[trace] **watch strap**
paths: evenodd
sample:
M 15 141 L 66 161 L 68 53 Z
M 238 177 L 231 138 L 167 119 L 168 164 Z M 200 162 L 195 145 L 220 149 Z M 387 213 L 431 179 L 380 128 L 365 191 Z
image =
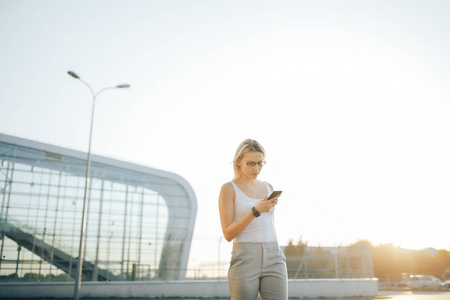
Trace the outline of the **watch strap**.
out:
M 255 208 L 255 206 L 252 207 L 252 212 L 255 217 L 259 217 L 261 215 L 259 211 Z

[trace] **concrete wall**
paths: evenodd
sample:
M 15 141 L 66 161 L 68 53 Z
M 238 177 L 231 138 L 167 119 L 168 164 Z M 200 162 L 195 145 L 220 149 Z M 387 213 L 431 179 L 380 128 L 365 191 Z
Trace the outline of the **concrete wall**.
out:
M 374 278 L 368 279 L 320 279 L 298 280 L 289 280 L 289 297 L 348 297 L 364 296 L 371 297 L 376 296 L 378 292 L 378 279 Z
M 80 297 L 85 298 L 138 298 L 191 297 L 202 298 L 213 297 L 230 297 L 227 281 L 207 280 L 187 280 L 183 281 L 159 281 L 137 282 L 83 282 L 80 293 Z M 375 296 L 378 291 L 378 284 L 377 279 L 310 279 L 308 280 L 289 280 L 289 297 L 341 297 L 364 296 Z M 72 298 L 74 291 L 74 283 L 0 283 L 0 298 Z

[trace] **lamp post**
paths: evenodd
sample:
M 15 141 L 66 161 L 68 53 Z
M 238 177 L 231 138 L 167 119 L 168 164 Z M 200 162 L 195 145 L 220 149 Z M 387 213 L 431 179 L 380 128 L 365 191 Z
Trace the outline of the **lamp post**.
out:
M 75 288 L 74 295 L 74 299 L 79 300 L 79 293 L 81 286 L 82 272 L 82 268 L 84 256 L 85 230 L 87 210 L 87 204 L 89 180 L 90 175 L 91 155 L 91 145 L 93 126 L 95 103 L 96 97 L 102 92 L 109 89 L 122 88 L 128 88 L 131 86 L 127 84 L 118 85 L 114 87 L 110 87 L 104 88 L 99 91 L 95 93 L 89 84 L 81 79 L 77 74 L 72 71 L 68 71 L 68 74 L 74 78 L 79 80 L 87 86 L 90 90 L 93 98 L 91 119 L 89 141 L 88 153 L 86 171 L 86 176 L 84 196 L 83 209 L 80 237 L 79 252 L 77 270 Z
M 217 264 L 218 280 L 220 280 L 220 264 L 221 248 L 221 244 L 223 237 L 224 236 L 220 236 L 219 240 L 218 241 L 218 260 Z

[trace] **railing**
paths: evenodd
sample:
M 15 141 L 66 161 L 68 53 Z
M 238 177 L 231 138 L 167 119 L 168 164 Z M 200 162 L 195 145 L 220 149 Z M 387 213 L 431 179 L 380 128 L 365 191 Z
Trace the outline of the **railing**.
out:
M 346 247 L 320 249 L 309 247 L 305 255 L 287 255 L 288 278 L 293 279 L 336 278 L 374 278 L 371 257 L 368 253 L 350 250 Z M 13 254 L 7 259 L 2 261 L 2 269 L 0 281 L 19 281 L 34 282 L 39 281 L 43 282 L 54 281 L 70 281 L 74 280 L 63 271 L 51 265 L 51 262 L 38 258 L 33 260 L 28 256 L 21 256 L 16 243 L 5 244 L 7 252 Z M 121 261 L 112 259 L 98 261 L 98 267 L 108 271 L 112 276 L 105 279 L 109 281 L 141 281 L 164 280 L 163 273 L 175 270 L 171 269 L 159 270 L 159 265 L 151 265 L 131 260 Z M 201 262 L 191 261 L 187 269 L 183 269 L 186 279 L 195 280 L 226 280 L 228 271 L 230 255 L 227 249 L 222 249 L 222 254 L 217 261 Z M 217 249 L 217 241 L 211 240 L 193 241 L 203 243 L 205 251 L 212 252 Z M 86 272 L 95 274 L 94 265 L 86 264 Z M 53 261 L 57 266 L 58 261 Z

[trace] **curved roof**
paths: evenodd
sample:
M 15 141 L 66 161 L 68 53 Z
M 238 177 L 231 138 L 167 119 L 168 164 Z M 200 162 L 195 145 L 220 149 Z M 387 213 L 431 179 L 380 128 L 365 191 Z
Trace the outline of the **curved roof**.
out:
M 133 186 L 144 187 L 155 191 L 163 197 L 169 209 L 169 217 L 164 249 L 166 259 L 162 258 L 160 265 L 171 270 L 181 270 L 178 274 L 171 273 L 170 279 L 184 279 L 192 238 L 197 209 L 197 202 L 195 194 L 189 183 L 178 174 L 140 165 L 96 155 L 91 155 L 91 177 L 100 178 Z M 22 163 L 70 173 L 85 177 L 87 153 L 20 138 L 7 135 L 0 134 L 0 159 L 6 159 Z

